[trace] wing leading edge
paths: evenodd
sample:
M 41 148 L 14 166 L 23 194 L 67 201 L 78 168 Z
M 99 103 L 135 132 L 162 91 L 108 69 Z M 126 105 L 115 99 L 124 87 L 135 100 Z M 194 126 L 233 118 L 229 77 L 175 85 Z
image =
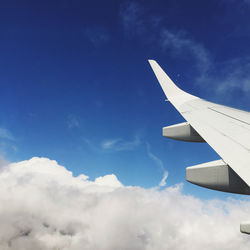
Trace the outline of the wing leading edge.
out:
M 241 193 L 250 194 L 249 185 L 250 187 L 250 113 L 209 102 L 187 93 L 176 86 L 158 64 L 153 60 L 148 60 L 167 98 L 180 113 L 184 118 L 201 137 L 221 156 L 222 160 L 219 165 L 210 166 L 209 170 L 217 179 L 227 173 L 228 177 L 227 181 L 229 185 L 236 187 L 240 185 L 245 191 L 241 192 L 236 191 L 236 193 Z M 212 188 L 218 190 L 230 192 L 235 192 L 234 189 L 229 190 L 225 190 L 222 188 Z M 193 169 L 188 168 L 190 172 L 196 169 L 200 171 L 198 167 L 193 167 Z M 225 179 L 222 178 L 221 185 L 224 186 Z M 195 177 L 200 178 L 200 172 L 195 172 L 199 174 Z M 226 167 L 221 167 L 222 161 Z M 241 178 L 233 178 L 234 175 Z M 204 165 L 200 167 L 204 170 Z M 208 167 L 209 163 L 205 165 Z M 242 183 L 239 182 L 243 179 Z

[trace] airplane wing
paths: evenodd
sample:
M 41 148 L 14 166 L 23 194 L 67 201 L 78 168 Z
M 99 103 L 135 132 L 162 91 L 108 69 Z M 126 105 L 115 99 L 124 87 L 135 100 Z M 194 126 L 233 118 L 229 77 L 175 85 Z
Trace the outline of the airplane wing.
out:
M 158 64 L 153 60 L 148 60 L 167 98 L 185 119 L 192 128 L 213 148 L 222 159 L 218 161 L 198 165 L 193 167 L 187 168 L 186 176 L 188 181 L 198 185 L 217 190 L 236 193 L 250 194 L 249 188 L 250 184 L 250 113 L 210 102 L 204 100 L 185 92 L 176 86 Z M 184 125 L 166 127 L 166 133 L 171 134 L 173 130 L 182 133 L 186 131 Z M 182 130 L 178 129 L 182 126 Z

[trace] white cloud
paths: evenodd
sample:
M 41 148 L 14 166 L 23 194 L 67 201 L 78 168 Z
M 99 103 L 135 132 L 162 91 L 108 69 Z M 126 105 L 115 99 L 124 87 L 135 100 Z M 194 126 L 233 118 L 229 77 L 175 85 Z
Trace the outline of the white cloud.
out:
M 109 174 L 111 175 L 107 175 L 103 177 L 99 177 L 95 179 L 94 183 L 101 186 L 107 186 L 116 188 L 117 187 L 122 187 L 122 185 L 114 174 Z
M 9 164 L 9 162 L 7 160 L 0 156 L 0 172 L 1 170 L 1 169 Z
M 105 140 L 105 141 L 101 143 L 101 148 L 105 150 L 123 151 L 128 151 L 133 150 L 138 147 L 141 143 L 141 141 L 140 137 L 136 136 L 135 136 L 134 140 L 130 141 L 125 141 L 119 138 L 117 139 L 113 139 Z
M 195 249 L 232 250 L 238 249 L 245 250 L 249 249 L 250 237 L 239 232 L 239 222 L 249 219 L 250 200 L 245 201 L 229 199 L 225 201 L 215 200 L 203 201 L 190 195 L 183 195 L 180 185 L 169 187 L 164 190 L 150 189 L 123 186 L 114 175 L 110 175 L 98 178 L 94 181 L 90 181 L 84 174 L 74 178 L 70 172 L 55 161 L 44 158 L 33 158 L 29 160 L 11 164 L 0 173 L 0 249 L 7 250 L 46 250 L 59 249 L 76 250 L 80 249 L 93 250 L 133 249 L 140 250 Z

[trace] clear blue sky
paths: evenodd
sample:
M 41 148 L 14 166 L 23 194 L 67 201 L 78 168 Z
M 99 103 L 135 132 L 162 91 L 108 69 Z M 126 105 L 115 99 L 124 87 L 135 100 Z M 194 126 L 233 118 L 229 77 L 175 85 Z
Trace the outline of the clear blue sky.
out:
M 250 110 L 250 26 L 250 0 L 210 1 L 81 1 L 12 1 L 2 0 L 0 11 L 0 154 L 9 161 L 18 161 L 28 159 L 34 156 L 48 157 L 57 161 L 72 171 L 75 176 L 83 172 L 92 179 L 102 175 L 114 173 L 123 184 L 147 187 L 157 186 L 161 180 L 165 169 L 169 174 L 167 185 L 184 182 L 184 191 L 204 198 L 211 197 L 225 197 L 229 195 L 200 188 L 185 182 L 185 167 L 220 158 L 205 144 L 194 144 L 169 140 L 162 137 L 161 127 L 184 121 L 170 103 L 164 103 L 165 97 L 146 59 L 155 59 L 181 88 L 208 100 L 243 109 Z

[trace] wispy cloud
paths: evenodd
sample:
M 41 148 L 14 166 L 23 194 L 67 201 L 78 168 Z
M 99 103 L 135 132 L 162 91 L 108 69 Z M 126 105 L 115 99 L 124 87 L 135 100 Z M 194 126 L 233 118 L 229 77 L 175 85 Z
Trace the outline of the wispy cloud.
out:
M 111 140 L 107 140 L 102 143 L 101 146 L 103 149 L 110 149 L 114 148 L 115 144 L 116 146 L 118 142 L 122 140 L 120 139 L 109 139 Z
M 120 14 L 122 25 L 124 29 L 125 32 L 130 35 L 139 34 L 140 34 L 144 31 L 145 27 L 144 26 L 144 22 L 142 18 L 143 10 L 143 8 L 139 3 L 131 1 L 123 4 L 122 5 L 120 9 Z
M 166 181 L 168 177 L 168 171 L 165 171 L 163 174 L 162 180 L 160 181 L 159 186 L 162 187 L 166 185 Z
M 76 128 L 80 127 L 80 123 L 76 116 L 71 114 L 71 116 L 70 114 L 67 118 L 67 122 L 68 128 L 72 128 L 76 127 Z
M 184 56 L 188 56 L 195 64 L 198 70 L 194 82 L 198 87 L 202 88 L 209 86 L 212 91 L 211 95 L 212 94 L 216 94 L 219 98 L 226 95 L 228 99 L 232 99 L 235 93 L 240 91 L 243 98 L 250 95 L 250 57 L 243 57 L 230 60 L 226 61 L 218 62 L 214 61 L 208 50 L 201 44 L 188 37 L 186 33 L 181 31 L 176 33 L 171 32 L 165 29 L 161 34 L 161 45 L 164 50 L 167 50 L 175 56 L 180 58 L 180 59 Z
M 191 61 L 195 61 L 197 66 L 203 75 L 209 68 L 211 63 L 211 59 L 208 51 L 202 44 L 195 41 L 187 36 L 187 35 L 184 31 L 172 32 L 169 30 L 164 28 L 160 33 L 160 46 L 161 46 L 163 50 L 168 50 L 168 51 L 176 56 L 181 57 L 189 57 Z
M 131 34 L 137 36 L 144 43 L 156 45 L 165 53 L 174 57 L 188 58 L 195 66 L 198 70 L 201 75 L 205 74 L 209 70 L 211 63 L 211 57 L 209 52 L 202 44 L 195 40 L 190 38 L 185 30 L 171 30 L 166 26 L 163 23 L 164 18 L 160 16 L 154 16 L 147 12 L 141 5 L 136 2 L 128 2 L 121 7 L 120 14 L 123 28 L 127 34 Z
M 242 0 L 245 2 L 243 3 L 250 4 L 250 0 Z
M 165 170 L 164 165 L 161 159 L 156 156 L 156 155 L 152 153 L 151 148 L 149 143 L 146 143 L 146 147 L 148 156 L 151 158 L 160 169 L 163 173 L 163 175 L 162 179 L 159 184 L 159 185 L 157 186 L 162 187 L 166 185 L 166 181 L 168 176 L 168 171 Z
M 165 53 L 180 61 L 187 61 L 188 66 L 194 74 L 193 77 L 193 82 L 198 88 L 202 89 L 209 86 L 211 91 L 211 96 L 217 96 L 218 99 L 226 95 L 230 100 L 234 98 L 235 92 L 239 91 L 243 93 L 243 98 L 250 94 L 250 61 L 248 56 L 238 58 L 225 62 L 216 62 L 210 51 L 201 42 L 191 38 L 188 32 L 181 29 L 175 30 L 168 28 L 168 26 L 164 24 L 163 17 L 159 16 L 155 17 L 144 9 L 139 3 L 132 1 L 121 6 L 120 14 L 122 25 L 126 33 L 134 35 L 144 43 L 158 45 L 161 50 Z M 247 4 L 250 0 L 242 0 Z
M 227 0 L 224 0 L 224 2 L 228 3 L 226 4 L 233 2 L 237 2 L 237 4 L 241 4 L 239 5 L 246 4 L 246 5 L 250 4 L 250 0 L 229 0 L 231 1 Z
M 96 27 L 88 27 L 84 29 L 84 34 L 85 36 L 94 47 L 99 47 L 104 44 L 108 42 L 110 39 L 110 34 L 106 28 L 104 27 L 98 26 L 94 26 Z
M 232 94 L 236 91 L 240 91 L 248 95 L 250 94 L 250 57 L 245 57 L 247 58 L 240 58 L 223 62 L 221 66 L 220 64 L 221 71 L 217 70 L 216 78 L 214 77 L 208 76 L 206 80 L 211 82 L 211 80 L 218 84 L 216 84 L 215 88 L 216 87 L 217 94 L 231 93 Z
M 0 128 L 0 139 L 14 140 L 14 138 L 10 131 L 4 128 Z
M 13 135 L 8 129 L 1 127 L 0 128 L 0 158 L 5 155 L 8 151 L 11 151 L 12 153 L 18 151 L 18 149 L 16 145 L 15 146 L 16 140 L 16 139 Z
M 135 136 L 135 138 L 131 141 L 126 141 L 122 139 L 118 138 L 119 139 L 110 139 L 106 140 L 101 143 L 101 148 L 105 150 L 123 151 L 128 151 L 136 149 L 141 143 L 141 140 L 139 136 Z

